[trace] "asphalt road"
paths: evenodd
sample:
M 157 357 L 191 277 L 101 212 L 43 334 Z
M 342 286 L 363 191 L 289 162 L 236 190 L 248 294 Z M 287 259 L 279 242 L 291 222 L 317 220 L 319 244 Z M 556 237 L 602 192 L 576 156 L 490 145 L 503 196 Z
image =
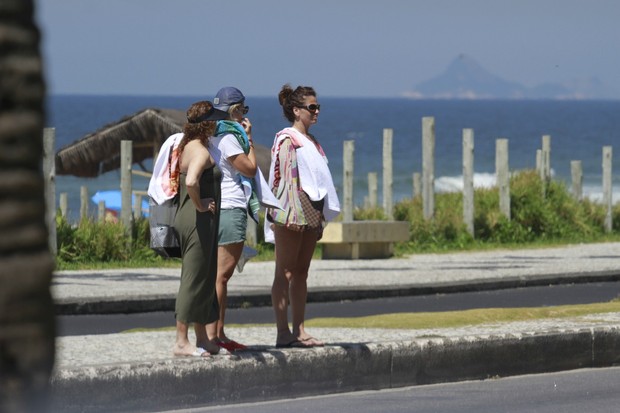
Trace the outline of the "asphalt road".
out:
M 376 391 L 364 391 L 324 396 L 282 400 L 271 402 L 197 408 L 186 410 L 169 411 L 166 413 L 203 413 L 215 411 L 222 413 L 325 412 L 354 413 L 402 413 L 406 412 L 427 413 L 469 413 L 492 412 L 512 413 L 521 412 L 552 413 L 606 413 L 618 411 L 620 404 L 620 367 L 576 370 L 557 373 L 517 376 L 506 378 L 422 386 Z
M 574 304 L 582 304 L 609 301 L 620 296 L 620 282 L 558 285 L 489 291 L 430 295 L 354 301 L 319 303 L 308 303 L 306 311 L 307 319 L 323 317 L 355 317 L 380 314 L 408 312 L 429 312 L 462 310 L 483 308 L 535 307 Z M 116 333 L 135 328 L 156 328 L 174 326 L 174 312 L 153 312 L 150 313 L 71 316 L 57 316 L 58 336 L 102 334 Z M 228 309 L 226 322 L 230 324 L 274 323 L 272 307 L 258 307 L 246 309 Z

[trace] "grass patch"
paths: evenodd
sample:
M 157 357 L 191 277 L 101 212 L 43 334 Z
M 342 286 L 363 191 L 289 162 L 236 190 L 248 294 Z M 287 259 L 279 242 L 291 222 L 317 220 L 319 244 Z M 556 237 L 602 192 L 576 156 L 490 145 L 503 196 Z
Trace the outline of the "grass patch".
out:
M 331 328 L 335 327 L 358 328 L 412 329 L 436 329 L 499 323 L 504 323 L 520 321 L 529 321 L 556 318 L 566 318 L 613 312 L 620 312 L 620 301 L 615 300 L 611 302 L 580 305 L 556 306 L 551 307 L 475 309 L 462 311 L 411 313 L 401 313 L 352 318 L 318 318 L 306 321 L 306 325 L 310 327 L 320 327 Z
M 412 330 L 453 328 L 486 324 L 508 323 L 512 322 L 562 318 L 569 318 L 597 314 L 620 312 L 620 300 L 616 299 L 610 302 L 587 304 L 543 307 L 475 309 L 462 311 L 410 313 L 400 313 L 361 317 L 341 318 L 334 317 L 328 318 L 317 318 L 306 320 L 305 325 L 309 327 L 320 328 L 366 328 L 389 329 L 407 329 Z M 267 324 L 232 324 L 226 326 L 229 328 L 270 327 L 275 328 L 275 323 Z M 132 329 L 124 332 L 138 332 L 169 331 L 174 330 L 174 326 L 155 329 Z

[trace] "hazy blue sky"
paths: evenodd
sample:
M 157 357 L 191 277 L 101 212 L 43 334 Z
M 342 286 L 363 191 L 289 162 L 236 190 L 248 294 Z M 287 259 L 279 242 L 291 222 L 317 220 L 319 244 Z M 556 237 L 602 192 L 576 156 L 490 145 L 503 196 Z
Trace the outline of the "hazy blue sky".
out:
M 620 0 L 610 0 L 231 0 L 36 0 L 37 20 L 43 33 L 43 48 L 48 86 L 50 93 L 176 95 L 213 95 L 222 85 L 237 85 L 247 96 L 274 96 L 284 83 L 313 85 L 321 96 L 362 96 L 395 97 L 438 74 L 461 53 L 467 54 L 495 75 L 530 86 L 545 82 L 557 82 L 596 76 L 620 94 Z

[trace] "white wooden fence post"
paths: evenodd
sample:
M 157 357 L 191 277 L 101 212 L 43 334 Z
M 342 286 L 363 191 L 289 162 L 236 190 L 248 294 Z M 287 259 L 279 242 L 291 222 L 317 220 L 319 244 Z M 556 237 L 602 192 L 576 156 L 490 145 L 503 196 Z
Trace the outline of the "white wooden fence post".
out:
M 349 222 L 353 221 L 353 193 L 354 171 L 354 158 L 355 142 L 352 140 L 343 141 L 343 222 Z
M 105 205 L 105 201 L 103 200 L 99 200 L 98 205 L 98 215 L 97 213 L 99 223 L 104 223 L 105 221 L 105 214 L 106 210 Z
M 435 122 L 434 117 L 423 117 L 422 122 L 422 174 L 423 178 L 422 182 L 423 214 L 425 219 L 431 219 L 434 214 L 434 163 L 435 141 Z
M 473 238 L 474 234 L 474 152 L 474 134 L 473 129 L 463 129 L 463 219 L 468 232 Z
M 393 130 L 389 128 L 385 128 L 383 131 L 383 207 L 385 215 L 390 221 L 394 220 L 393 209 L 393 161 L 392 157 L 393 139 Z
M 603 191 L 603 203 L 606 212 L 605 217 L 604 228 L 607 233 L 611 232 L 613 227 L 612 216 L 613 205 L 612 202 L 613 197 L 612 194 L 612 146 L 603 146 L 603 152 L 602 169 L 603 175 L 602 179 Z
M 579 160 L 574 160 L 570 162 L 571 168 L 571 177 L 572 183 L 571 187 L 572 191 L 572 195 L 576 200 L 581 201 L 583 197 L 583 179 L 582 162 Z
M 496 139 L 496 165 L 497 183 L 499 191 L 499 203 L 500 213 L 506 217 L 509 221 L 511 219 L 510 208 L 510 178 L 509 167 L 508 144 L 508 139 Z
M 376 208 L 378 201 L 378 174 L 375 172 L 368 172 L 368 208 Z
M 415 198 L 421 195 L 422 191 L 422 180 L 421 173 L 415 171 L 412 175 L 413 186 L 412 191 L 412 198 Z
M 46 206 L 46 221 L 48 229 L 48 244 L 50 251 L 54 257 L 57 253 L 57 239 L 56 216 L 56 197 L 55 174 L 55 154 L 54 150 L 55 142 L 55 128 L 44 128 L 43 133 L 43 171 Z
M 68 193 L 64 192 L 63 192 L 59 194 L 59 206 L 61 213 L 62 218 L 67 218 L 68 210 Z
M 131 241 L 132 229 L 133 222 L 132 215 L 132 170 L 133 158 L 132 147 L 133 149 L 132 141 L 128 140 L 122 140 L 120 144 L 121 146 L 121 153 L 120 168 L 121 180 L 120 184 L 121 192 L 121 221 L 125 228 L 129 241 Z
M 89 198 L 88 187 L 84 185 L 80 187 L 80 220 L 84 220 L 88 219 L 89 211 Z

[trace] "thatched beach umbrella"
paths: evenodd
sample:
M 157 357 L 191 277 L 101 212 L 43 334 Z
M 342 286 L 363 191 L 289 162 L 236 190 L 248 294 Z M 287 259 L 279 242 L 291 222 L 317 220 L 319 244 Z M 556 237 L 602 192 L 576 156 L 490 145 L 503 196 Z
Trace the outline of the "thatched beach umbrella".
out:
M 73 175 L 79 177 L 96 177 L 103 173 L 120 168 L 120 141 L 125 140 L 133 140 L 133 162 L 138 164 L 145 170 L 142 162 L 155 156 L 163 142 L 171 135 L 181 131 L 186 121 L 186 115 L 184 111 L 168 109 L 148 108 L 134 114 L 107 125 L 94 132 L 89 134 L 62 148 L 56 154 L 56 175 Z M 269 171 L 270 156 L 269 149 L 261 145 L 255 145 L 258 164 L 265 176 Z

